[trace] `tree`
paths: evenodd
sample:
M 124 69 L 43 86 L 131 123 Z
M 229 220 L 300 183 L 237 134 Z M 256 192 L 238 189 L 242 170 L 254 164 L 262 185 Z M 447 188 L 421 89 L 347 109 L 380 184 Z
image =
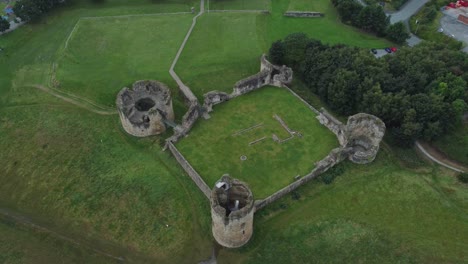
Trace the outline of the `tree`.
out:
M 305 52 L 308 44 L 310 40 L 304 33 L 294 33 L 289 35 L 285 38 L 283 42 L 285 51 L 284 62 L 287 65 L 293 67 L 299 66 L 299 65 L 304 59 Z
M 55 7 L 65 2 L 65 0 L 18 0 L 15 5 L 13 9 L 15 14 L 19 17 L 24 21 L 34 21 L 39 19 L 45 14 Z
M 395 42 L 399 44 L 403 44 L 410 36 L 404 24 L 401 21 L 389 26 L 386 33 L 388 39 Z
M 2 18 L 0 18 L 0 32 L 3 32 L 9 29 L 10 27 L 10 23 L 6 20 Z
M 356 18 L 363 8 L 363 6 L 357 2 L 353 0 L 346 0 L 342 1 L 338 1 L 336 7 L 338 12 L 343 22 L 346 23 L 354 24 L 354 21 L 356 21 Z
M 280 40 L 273 42 L 272 45 L 269 50 L 269 58 L 272 63 L 277 64 L 279 65 L 284 64 L 285 48 L 283 42 Z
M 380 36 L 384 36 L 386 32 L 387 28 L 389 24 L 389 19 L 386 15 L 381 6 L 377 5 L 368 5 L 362 9 L 356 18 L 355 25 L 367 31 L 373 32 Z
M 355 109 L 355 92 L 360 82 L 359 77 L 356 72 L 343 69 L 338 69 L 335 73 L 330 82 L 328 86 L 328 102 L 331 107 L 340 113 L 348 115 L 353 113 Z

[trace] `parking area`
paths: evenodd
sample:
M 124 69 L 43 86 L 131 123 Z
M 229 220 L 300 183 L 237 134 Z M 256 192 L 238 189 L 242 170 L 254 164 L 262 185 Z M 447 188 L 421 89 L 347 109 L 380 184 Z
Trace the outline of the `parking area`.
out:
M 441 28 L 443 33 L 447 35 L 463 42 L 468 46 L 468 25 L 462 23 L 457 20 L 459 14 L 464 14 L 465 16 L 467 11 L 468 13 L 468 8 L 460 8 L 458 9 L 448 9 L 443 11 L 444 15 L 440 21 Z

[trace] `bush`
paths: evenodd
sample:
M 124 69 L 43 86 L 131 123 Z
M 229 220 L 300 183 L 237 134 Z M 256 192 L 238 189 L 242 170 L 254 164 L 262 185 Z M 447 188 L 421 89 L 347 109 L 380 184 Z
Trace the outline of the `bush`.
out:
M 9 29 L 10 27 L 10 23 L 6 20 L 2 18 L 0 18 L 0 32 L 3 32 Z
M 330 184 L 339 176 L 343 174 L 344 170 L 343 166 L 339 165 L 336 166 L 331 168 L 319 177 L 326 185 Z
M 457 176 L 457 177 L 460 182 L 464 183 L 468 183 L 468 173 L 462 173 Z
M 403 22 L 399 22 L 389 26 L 387 30 L 387 38 L 392 41 L 399 44 L 403 44 L 410 36 Z

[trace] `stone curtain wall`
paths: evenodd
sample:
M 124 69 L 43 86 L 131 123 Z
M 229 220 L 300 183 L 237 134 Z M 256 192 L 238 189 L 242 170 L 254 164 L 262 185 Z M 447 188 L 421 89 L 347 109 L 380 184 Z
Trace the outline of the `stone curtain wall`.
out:
M 257 200 L 255 203 L 255 210 L 257 211 L 261 209 L 279 199 L 286 195 L 313 179 L 322 174 L 334 166 L 348 157 L 353 150 L 350 148 L 345 149 L 341 148 L 335 148 L 323 159 L 316 164 L 316 168 L 313 169 L 310 173 L 299 179 L 268 197 L 262 200 Z
M 229 94 L 217 91 L 212 91 L 204 95 L 204 108 L 207 113 L 212 112 L 212 106 L 229 100 L 268 85 L 280 87 L 285 87 L 292 82 L 293 74 L 292 69 L 285 66 L 280 66 L 274 65 L 267 60 L 264 53 L 261 58 L 261 62 L 260 71 L 256 74 L 248 77 L 239 81 L 234 85 L 233 92 Z
M 171 141 L 167 141 L 167 146 L 180 165 L 195 183 L 208 199 L 210 199 L 211 194 L 211 190 L 201 177 L 195 170 L 174 145 Z
M 339 120 L 334 117 L 323 108 L 321 108 L 320 111 L 319 115 L 317 117 L 320 123 L 326 127 L 337 136 L 338 139 L 341 146 L 345 146 L 347 143 L 345 132 L 345 127 Z
M 284 13 L 284 16 L 291 17 L 304 17 L 309 18 L 324 17 L 324 14 L 319 12 L 301 11 L 288 11 Z

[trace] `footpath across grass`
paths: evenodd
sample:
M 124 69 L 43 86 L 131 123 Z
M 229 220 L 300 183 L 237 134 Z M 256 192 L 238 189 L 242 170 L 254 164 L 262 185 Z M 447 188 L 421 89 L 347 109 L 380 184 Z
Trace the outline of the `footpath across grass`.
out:
M 245 95 L 215 107 L 210 119 L 205 121 L 200 119 L 188 137 L 177 144 L 181 152 L 205 180 L 208 185 L 212 186 L 223 174 L 227 173 L 248 183 L 252 190 L 256 199 L 265 198 L 294 181 L 296 175 L 304 176 L 314 168 L 314 163 L 322 159 L 334 148 L 339 145 L 335 135 L 319 123 L 315 114 L 305 105 L 285 89 L 274 87 L 268 87 Z M 285 139 L 291 136 L 273 116 L 278 115 L 290 129 L 302 134 L 282 143 L 275 142 L 272 138 L 273 133 L 280 139 Z M 252 130 L 237 133 L 256 125 Z M 242 160 L 240 156 L 245 156 L 247 160 Z M 256 143 L 250 143 L 256 140 L 261 140 Z

